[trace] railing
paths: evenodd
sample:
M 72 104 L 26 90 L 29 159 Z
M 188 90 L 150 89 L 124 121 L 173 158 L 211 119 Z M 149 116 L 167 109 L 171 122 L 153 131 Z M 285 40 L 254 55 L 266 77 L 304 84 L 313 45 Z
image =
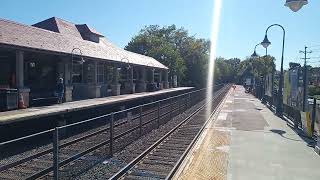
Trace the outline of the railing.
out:
M 305 116 L 309 116 L 309 118 L 306 117 L 302 118 L 302 114 L 300 113 L 306 113 L 296 107 L 293 107 L 286 104 L 283 104 L 283 115 L 292 126 L 297 129 L 303 131 L 308 135 L 306 136 L 313 137 L 311 138 L 319 137 L 320 132 L 319 129 L 320 129 L 319 122 L 319 115 L 318 115 L 320 111 L 319 105 L 317 105 L 315 100 L 314 99 L 313 103 L 309 103 L 307 109 L 307 111 L 308 115 L 304 114 Z M 274 107 L 277 103 L 278 99 L 277 96 L 270 97 L 268 96 L 264 96 L 264 100 L 269 106 L 271 110 L 275 111 L 276 107 Z
M 0 176 L 14 176 L 9 173 L 15 171 L 20 173 L 19 179 L 32 179 L 40 177 L 52 172 L 49 176 L 57 179 L 61 176 L 72 176 L 80 172 L 70 173 L 68 164 L 72 166 L 72 163 L 82 158 L 89 158 L 93 159 L 91 165 L 101 162 L 101 160 L 111 156 L 145 134 L 159 127 L 205 98 L 205 94 L 206 89 L 201 89 L 190 92 L 134 107 L 89 119 L 83 121 L 61 126 L 45 131 L 20 138 L 5 142 L 0 143 L 0 151 L 3 157 L 0 160 Z M 40 147 L 35 147 L 31 150 L 17 155 L 4 158 L 8 151 L 17 148 L 21 148 L 23 144 L 29 144 L 43 136 L 49 136 L 51 133 L 53 142 Z M 73 129 L 93 127 L 86 132 L 71 136 L 67 136 L 68 130 L 72 131 Z M 214 89 L 220 89 L 224 85 L 217 85 Z

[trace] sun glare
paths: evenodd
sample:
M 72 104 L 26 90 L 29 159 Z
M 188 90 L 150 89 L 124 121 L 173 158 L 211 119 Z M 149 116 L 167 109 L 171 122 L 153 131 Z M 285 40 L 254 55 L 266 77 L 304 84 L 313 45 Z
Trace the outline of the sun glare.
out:
M 211 41 L 210 52 L 209 64 L 207 78 L 207 93 L 206 98 L 208 105 L 209 108 L 207 108 L 207 116 L 210 116 L 211 112 L 212 104 L 212 97 L 214 81 L 214 63 L 216 56 L 216 50 L 218 38 L 219 29 L 220 21 L 220 16 L 222 4 L 222 0 L 214 0 L 214 6 L 212 16 L 212 22 L 210 41 Z

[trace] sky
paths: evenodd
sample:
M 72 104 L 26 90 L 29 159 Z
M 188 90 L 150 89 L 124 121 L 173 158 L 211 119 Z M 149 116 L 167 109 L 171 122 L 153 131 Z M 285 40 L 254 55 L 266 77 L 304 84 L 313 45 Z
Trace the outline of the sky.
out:
M 198 38 L 202 38 L 209 39 L 212 26 L 214 0 L 100 0 L 91 1 L 83 0 L 57 0 L 53 1 L 33 0 L 24 1 L 12 0 L 1 0 L 0 13 L 0 18 L 6 19 L 30 25 L 48 18 L 55 16 L 79 24 L 86 23 L 104 35 L 112 42 L 120 47 L 124 47 L 139 30 L 148 25 L 156 24 L 162 26 L 174 24 L 178 27 L 183 27 Z M 320 26 L 320 0 L 309 0 L 309 4 L 305 6 L 299 11 L 295 13 L 284 6 L 285 0 L 222 0 L 222 6 L 220 18 L 220 23 L 216 53 L 219 57 L 232 58 L 237 57 L 243 59 L 253 53 L 254 46 L 263 40 L 266 28 L 270 25 L 276 23 L 283 25 L 286 30 L 286 35 L 284 67 L 288 67 L 289 62 L 297 62 L 302 63 L 303 54 L 299 54 L 299 50 L 303 50 L 305 45 L 314 50 L 310 57 L 314 57 L 308 63 L 314 66 L 320 66 L 320 45 L 320 38 L 319 34 Z M 269 30 L 268 35 L 271 44 L 267 52 L 276 58 L 277 70 L 280 66 L 280 62 L 282 42 L 282 31 L 279 27 L 274 27 Z M 261 46 L 257 48 L 257 54 L 264 55 L 265 51 Z

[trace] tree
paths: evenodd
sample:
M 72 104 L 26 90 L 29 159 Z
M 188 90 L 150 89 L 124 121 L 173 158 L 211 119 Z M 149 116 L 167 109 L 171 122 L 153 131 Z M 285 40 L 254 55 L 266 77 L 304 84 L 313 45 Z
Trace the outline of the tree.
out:
M 289 69 L 293 69 L 297 67 L 301 67 L 302 66 L 298 63 L 293 62 L 289 62 Z
M 268 56 L 261 57 L 253 59 L 254 58 L 248 57 L 240 63 L 239 71 L 238 75 L 240 79 L 240 80 L 247 77 L 252 77 L 256 79 L 260 79 L 261 76 L 267 76 L 265 75 L 272 73 L 275 68 L 275 63 L 274 65 L 275 58 L 272 56 Z
M 125 48 L 127 50 L 152 57 L 156 59 L 168 67 L 169 67 L 171 75 L 175 74 L 178 76 L 178 80 L 182 86 L 187 86 L 204 87 L 206 83 L 209 58 L 210 42 L 209 40 L 194 37 L 189 35 L 188 31 L 183 28 L 178 28 L 174 25 L 161 27 L 157 25 L 151 25 L 144 28 L 135 36 L 132 39 Z M 216 83 L 241 82 L 244 77 L 251 77 L 260 78 L 261 75 L 265 75 L 271 72 L 274 68 L 274 57 L 268 56 L 255 59 L 247 58 L 243 61 L 238 58 L 224 59 L 226 58 L 219 57 L 215 59 L 214 75 Z
M 165 65 L 169 67 L 171 74 L 175 74 L 178 75 L 179 82 L 183 85 L 199 87 L 203 87 L 205 84 L 208 60 L 209 58 L 209 50 L 210 44 L 208 40 L 202 39 L 198 39 L 188 34 L 188 31 L 182 28 L 177 29 L 175 25 L 161 27 L 157 25 L 150 25 L 141 30 L 138 35 L 132 38 L 132 39 L 125 48 L 127 50 L 152 57 L 156 59 Z
M 233 83 L 237 82 L 238 77 L 238 72 L 240 65 L 240 60 L 241 59 L 237 58 L 226 59 L 222 57 L 219 57 L 215 59 L 215 68 L 214 72 L 215 72 L 214 76 L 216 81 L 216 83 L 224 83 L 233 82 Z

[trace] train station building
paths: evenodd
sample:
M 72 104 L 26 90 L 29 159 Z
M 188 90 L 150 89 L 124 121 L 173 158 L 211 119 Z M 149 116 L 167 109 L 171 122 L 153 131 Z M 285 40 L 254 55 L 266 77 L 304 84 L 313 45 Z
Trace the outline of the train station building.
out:
M 114 45 L 109 41 L 100 33 L 90 27 L 86 24 L 76 24 L 54 17 L 53 17 L 30 26 L 2 19 L 0 19 L 0 88 L 8 88 L 18 89 L 18 92 L 25 102 L 26 106 L 30 106 L 38 100 L 53 96 L 58 79 L 63 78 L 65 86 L 64 101 L 69 101 L 92 98 L 104 97 L 113 95 L 128 94 L 137 92 L 152 91 L 159 89 L 169 88 L 168 75 L 168 68 L 153 58 L 127 51 Z

